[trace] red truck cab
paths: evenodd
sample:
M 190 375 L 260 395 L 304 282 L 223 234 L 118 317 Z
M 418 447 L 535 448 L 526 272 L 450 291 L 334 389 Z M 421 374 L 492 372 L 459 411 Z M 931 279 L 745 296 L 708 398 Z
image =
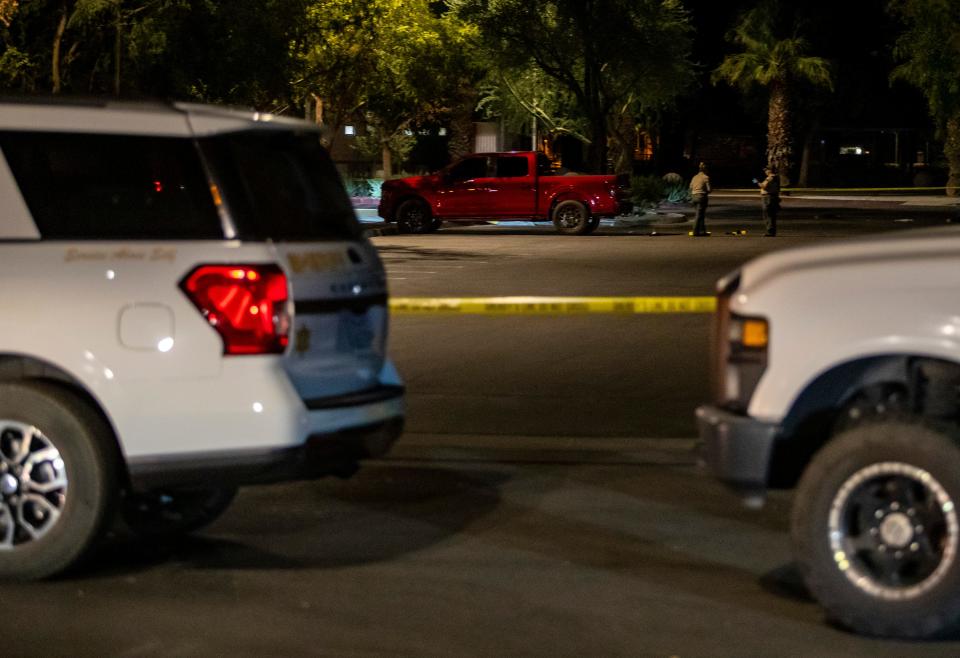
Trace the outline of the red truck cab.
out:
M 443 222 L 474 221 L 479 219 L 552 221 L 560 233 L 581 235 L 593 232 L 602 217 L 611 217 L 628 210 L 629 204 L 624 202 L 625 189 L 616 175 L 562 175 L 554 171 L 545 155 L 536 151 L 469 154 L 434 174 L 386 181 L 383 185 L 378 213 L 386 222 L 396 222 L 401 232 L 426 233 L 437 229 Z

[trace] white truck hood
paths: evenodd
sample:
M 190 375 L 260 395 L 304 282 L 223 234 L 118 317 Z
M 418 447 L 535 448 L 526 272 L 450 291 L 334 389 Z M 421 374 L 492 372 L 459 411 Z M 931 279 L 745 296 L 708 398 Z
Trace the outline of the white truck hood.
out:
M 748 262 L 740 271 L 730 274 L 718 283 L 718 288 L 722 290 L 739 274 L 740 280 L 739 291 L 748 294 L 786 274 L 805 269 L 828 267 L 854 262 L 922 260 L 931 257 L 960 256 L 960 227 L 937 227 L 890 233 L 854 240 L 845 240 L 834 243 L 784 250 L 765 255 Z

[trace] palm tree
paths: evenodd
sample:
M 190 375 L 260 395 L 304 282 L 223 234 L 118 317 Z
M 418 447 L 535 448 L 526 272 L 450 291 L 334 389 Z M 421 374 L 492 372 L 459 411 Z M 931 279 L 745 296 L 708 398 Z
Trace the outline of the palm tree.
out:
M 795 24 L 791 36 L 780 38 L 777 19 L 782 16 L 778 0 L 767 0 L 744 15 L 740 22 L 731 32 L 728 39 L 742 48 L 743 52 L 727 55 L 712 76 L 714 83 L 723 80 L 746 89 L 758 84 L 769 89 L 767 162 L 777 167 L 783 182 L 788 183 L 787 175 L 792 165 L 791 121 L 790 110 L 791 97 L 798 82 L 805 81 L 833 90 L 829 63 L 825 59 L 806 55 L 808 43 L 798 34 Z

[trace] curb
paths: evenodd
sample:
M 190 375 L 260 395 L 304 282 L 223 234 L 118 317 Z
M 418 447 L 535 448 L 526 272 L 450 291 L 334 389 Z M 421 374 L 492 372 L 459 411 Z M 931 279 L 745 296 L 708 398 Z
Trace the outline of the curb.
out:
M 373 237 L 395 235 L 400 234 L 396 226 L 389 225 L 375 228 L 364 229 L 364 235 L 368 238 Z

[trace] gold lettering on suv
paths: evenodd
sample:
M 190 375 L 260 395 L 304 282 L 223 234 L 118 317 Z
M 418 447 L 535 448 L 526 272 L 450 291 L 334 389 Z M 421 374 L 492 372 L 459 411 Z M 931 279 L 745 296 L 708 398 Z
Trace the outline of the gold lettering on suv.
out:
M 65 253 L 64 258 L 65 262 L 82 261 L 97 261 L 106 260 L 108 256 L 106 251 L 89 251 L 76 248 L 69 248 Z
M 311 333 L 307 326 L 303 326 L 295 332 L 294 343 L 294 350 L 301 355 L 309 351 L 310 347 Z
M 307 271 L 318 272 L 323 272 L 335 270 L 345 265 L 346 259 L 344 254 L 340 252 L 308 252 L 304 253 L 289 253 L 288 258 L 291 267 L 295 274 L 299 274 Z

